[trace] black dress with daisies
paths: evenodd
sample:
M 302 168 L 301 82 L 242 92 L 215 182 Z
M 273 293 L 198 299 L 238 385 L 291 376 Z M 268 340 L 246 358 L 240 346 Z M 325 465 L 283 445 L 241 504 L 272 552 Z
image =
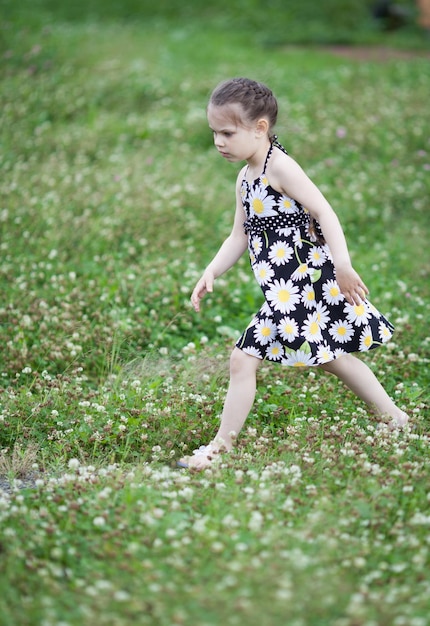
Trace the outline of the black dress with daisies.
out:
M 241 190 L 246 219 L 244 227 L 247 234 L 251 266 L 265 297 L 264 303 L 236 344 L 238 348 L 253 356 L 292 366 L 314 366 L 331 361 L 346 353 L 367 351 L 389 341 L 395 328 L 368 300 L 355 306 L 349 304 L 341 293 L 335 277 L 335 271 L 328 245 L 324 243 L 317 222 L 312 228 L 310 214 L 300 203 L 272 188 L 266 176 L 266 168 L 273 149 L 286 150 L 275 140 L 271 145 L 264 164 L 263 173 L 250 184 L 243 178 Z

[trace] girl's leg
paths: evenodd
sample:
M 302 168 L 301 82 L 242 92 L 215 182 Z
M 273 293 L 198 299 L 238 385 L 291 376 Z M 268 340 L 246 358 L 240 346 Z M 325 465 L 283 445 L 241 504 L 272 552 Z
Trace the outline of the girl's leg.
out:
M 213 441 L 205 449 L 203 453 L 181 460 L 179 464 L 183 464 L 190 468 L 201 469 L 210 465 L 212 453 L 231 450 L 233 443 L 232 434 L 236 435 L 240 432 L 253 404 L 256 390 L 256 373 L 261 360 L 246 353 L 235 347 L 230 358 L 230 380 L 221 418 L 221 423 L 218 431 Z
M 361 399 L 381 417 L 385 417 L 389 419 L 389 424 L 391 428 L 398 428 L 406 425 L 408 418 L 407 414 L 398 407 L 394 403 L 368 366 L 362 361 L 351 354 L 347 354 L 342 356 L 335 360 L 320 366 L 323 370 L 335 375 Z

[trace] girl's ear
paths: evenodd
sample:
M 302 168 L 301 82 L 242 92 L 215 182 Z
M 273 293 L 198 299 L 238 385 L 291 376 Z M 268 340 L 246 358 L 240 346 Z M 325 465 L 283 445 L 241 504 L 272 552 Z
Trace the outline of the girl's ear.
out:
M 268 134 L 269 128 L 269 124 L 267 119 L 266 118 L 262 118 L 257 121 L 256 127 L 256 131 L 259 136 L 263 136 L 267 134 Z

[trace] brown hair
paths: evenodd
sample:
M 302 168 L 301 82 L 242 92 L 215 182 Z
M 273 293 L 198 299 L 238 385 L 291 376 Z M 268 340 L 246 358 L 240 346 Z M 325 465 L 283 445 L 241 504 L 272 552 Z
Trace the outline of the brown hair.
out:
M 221 83 L 215 88 L 210 97 L 209 104 L 216 106 L 223 106 L 236 103 L 242 106 L 247 121 L 253 122 L 263 117 L 267 118 L 269 125 L 269 134 L 270 136 L 277 120 L 278 108 L 277 101 L 272 92 L 266 85 L 250 79 L 244 78 L 234 78 Z M 237 120 L 237 114 L 233 113 L 236 122 L 241 120 Z

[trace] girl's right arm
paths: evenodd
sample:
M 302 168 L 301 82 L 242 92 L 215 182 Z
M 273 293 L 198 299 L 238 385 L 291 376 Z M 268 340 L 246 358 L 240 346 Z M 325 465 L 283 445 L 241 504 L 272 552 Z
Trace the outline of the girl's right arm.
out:
M 236 208 L 234 221 L 231 233 L 225 240 L 215 256 L 206 268 L 202 276 L 197 283 L 191 295 L 191 302 L 196 312 L 200 311 L 200 301 L 206 293 L 211 293 L 213 290 L 213 284 L 215 280 L 233 266 L 243 254 L 247 247 L 248 239 L 243 227 L 245 216 L 240 192 L 244 169 L 242 169 L 237 179 L 236 188 Z

